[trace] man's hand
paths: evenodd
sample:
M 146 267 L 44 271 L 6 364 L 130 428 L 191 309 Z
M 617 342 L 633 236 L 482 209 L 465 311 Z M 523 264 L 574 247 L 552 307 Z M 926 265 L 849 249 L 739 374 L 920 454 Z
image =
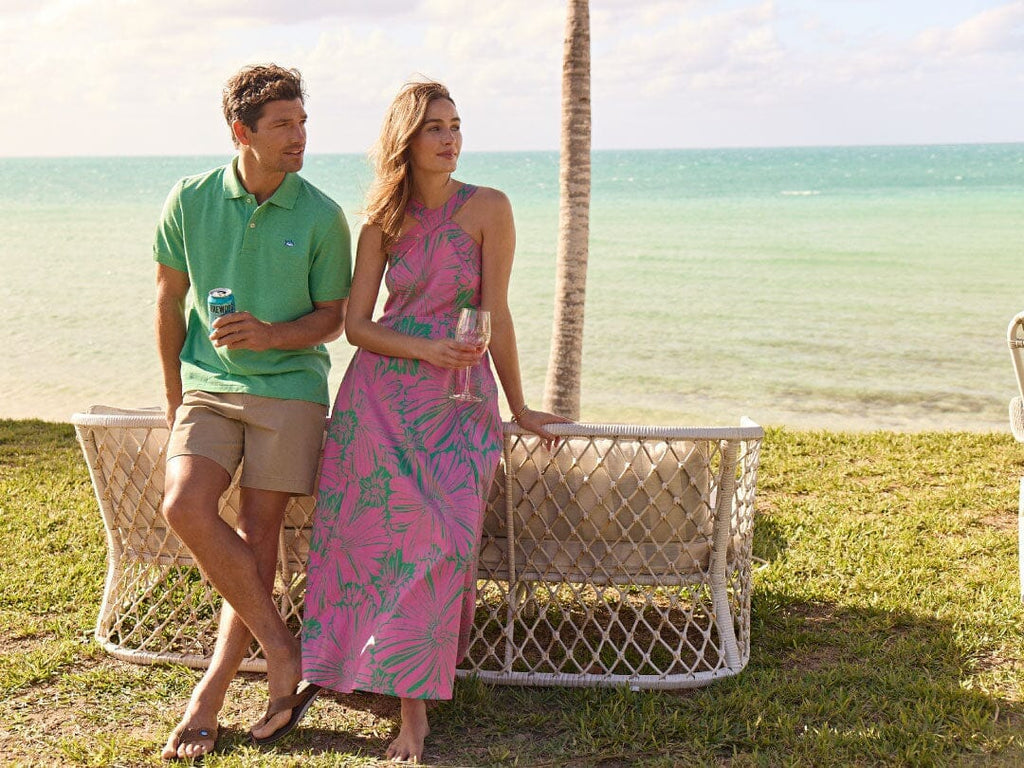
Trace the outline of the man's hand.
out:
M 216 347 L 225 347 L 230 350 L 241 349 L 256 351 L 264 351 L 274 348 L 274 336 L 272 324 L 260 320 L 248 312 L 235 312 L 218 318 L 213 324 L 213 330 L 210 337 Z
M 165 417 L 169 430 L 173 428 L 176 412 L 182 402 L 183 398 L 179 388 L 176 395 L 169 393 L 166 398 L 165 411 Z

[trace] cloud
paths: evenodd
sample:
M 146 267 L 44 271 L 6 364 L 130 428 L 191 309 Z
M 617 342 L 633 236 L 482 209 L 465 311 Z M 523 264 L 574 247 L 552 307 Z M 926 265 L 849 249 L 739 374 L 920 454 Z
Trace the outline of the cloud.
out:
M 8 153 L 137 154 L 230 151 L 218 104 L 222 82 L 242 64 L 272 61 L 302 69 L 309 87 L 311 145 L 318 151 L 363 152 L 372 142 L 387 104 L 404 81 L 419 74 L 441 79 L 452 89 L 464 119 L 468 149 L 557 148 L 565 0 L 383 0 L 314 0 L 286 3 L 258 0 L 238 6 L 223 0 L 6 0 L 0 10 L 0 69 L 14 74 L 19 87 L 6 94 L 9 112 L 29 118 L 0 123 L 0 144 Z M 911 9 L 874 0 L 842 4 L 794 0 L 591 0 L 594 146 L 702 146 L 728 144 L 849 142 L 935 136 L 940 125 L 950 138 L 1011 137 L 1022 111 L 1005 94 L 1018 91 L 1024 74 L 1024 1 L 981 0 L 982 11 L 960 18 L 946 7 L 921 2 Z
M 303 0 L 299 2 L 282 2 L 278 0 L 251 0 L 241 3 L 236 0 L 180 0 L 169 4 L 176 13 L 187 15 L 194 19 L 203 18 L 219 19 L 227 17 L 240 18 L 263 23 L 288 25 L 313 20 L 360 17 L 378 19 L 411 14 L 423 4 L 421 0 L 334 0 Z
M 595 36 L 616 41 L 614 45 L 601 52 L 594 62 L 595 78 L 603 88 L 621 93 L 663 98 L 687 89 L 716 90 L 724 87 L 744 89 L 751 88 L 777 65 L 783 55 L 775 30 L 776 16 L 772 2 L 761 3 L 718 13 L 671 14 L 661 5 L 652 5 L 647 12 L 632 19 L 610 16 L 601 20 L 601 26 L 594 31 Z
M 1024 54 L 1024 0 L 1016 1 L 980 12 L 951 29 L 931 28 L 919 34 L 911 43 L 910 50 L 921 55 L 937 56 L 954 58 L 982 54 Z
M 319 24 L 314 46 L 293 60 L 309 81 L 311 125 L 315 144 L 327 137 L 319 136 L 320 125 L 332 125 L 330 139 L 342 151 L 364 151 L 374 139 L 387 105 L 405 81 L 423 76 L 441 80 L 450 87 L 464 121 L 468 149 L 497 149 L 510 146 L 550 147 L 557 142 L 558 91 L 561 68 L 561 40 L 564 8 L 552 0 L 532 5 L 527 13 L 521 3 L 510 0 L 482 4 L 460 0 L 427 0 L 416 16 L 398 25 L 354 25 L 347 19 L 326 20 Z M 538 110 L 538 105 L 551 119 L 522 124 L 521 116 Z
M 2 8 L 0 8 L 0 19 L 38 13 L 41 8 L 40 0 L 5 0 Z
M 117 28 L 124 34 L 144 30 L 151 32 L 161 29 L 172 32 L 182 29 L 194 29 L 197 25 L 212 24 L 219 28 L 235 26 L 250 26 L 255 24 L 292 25 L 335 18 L 359 18 L 381 21 L 413 15 L 422 4 L 422 0 L 303 0 L 299 2 L 281 2 L 277 0 L 248 0 L 242 4 L 234 0 L 177 0 L 173 3 L 157 0 L 5 0 L 0 16 L 31 14 L 42 23 L 62 19 L 77 23 L 86 22 L 90 19 L 115 19 L 121 22 Z

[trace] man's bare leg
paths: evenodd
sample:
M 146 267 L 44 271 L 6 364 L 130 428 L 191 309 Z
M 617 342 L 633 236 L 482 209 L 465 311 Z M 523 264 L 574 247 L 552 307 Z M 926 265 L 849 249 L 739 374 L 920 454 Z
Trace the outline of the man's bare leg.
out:
M 301 677 L 301 664 L 298 642 L 285 625 L 265 585 L 260 561 L 252 547 L 218 515 L 218 500 L 230 481 L 227 472 L 212 460 L 197 456 L 179 456 L 167 462 L 164 514 L 175 532 L 192 553 L 208 579 L 262 646 L 267 662 L 270 700 L 292 695 Z M 275 543 L 275 566 L 278 529 L 289 495 L 282 492 L 242 489 L 246 514 L 276 521 L 272 536 L 266 533 Z M 232 661 L 239 656 L 240 635 L 231 626 L 224 655 Z M 270 733 L 286 722 L 291 714 L 285 710 L 265 725 Z M 222 675 L 228 674 L 223 664 L 218 672 L 217 685 L 226 688 Z
M 406 761 L 414 763 L 422 762 L 425 738 L 429 735 L 430 730 L 427 716 L 425 700 L 417 699 L 401 698 L 401 725 L 399 734 L 386 750 L 386 758 L 390 760 Z
M 214 735 L 218 726 L 218 715 L 223 705 L 228 688 L 251 642 L 252 635 L 230 605 L 225 602 L 222 607 L 217 639 L 211 664 L 193 690 L 188 704 L 178 725 L 171 733 L 161 755 L 165 760 L 195 758 L 213 751 L 215 744 Z M 211 735 L 208 739 L 193 735 L 187 739 L 181 739 L 180 734 L 185 728 L 204 729 Z
M 228 688 L 251 644 L 252 635 L 229 603 L 223 602 L 217 638 L 211 664 L 194 689 L 179 725 L 172 731 L 162 753 L 164 759 L 183 758 L 196 758 L 213 750 L 215 743 L 214 738 L 204 739 L 193 736 L 189 741 L 179 740 L 179 733 L 186 728 L 204 728 L 212 735 L 215 731 Z M 246 504 L 247 489 L 241 489 L 242 498 L 238 515 L 237 534 L 249 544 L 256 556 L 261 579 L 268 593 L 272 592 L 276 573 L 278 549 L 278 532 L 284 516 L 284 508 L 276 515 L 273 510 L 261 510 L 255 514 L 251 504 Z
M 260 576 L 265 579 L 268 597 L 272 595 L 278 560 L 278 549 L 280 541 L 280 531 L 291 495 L 283 492 L 274 492 L 241 487 L 240 492 L 240 518 L 245 517 L 254 520 L 244 537 L 265 560 L 260 563 Z M 299 642 L 288 630 L 280 616 L 277 606 L 270 600 L 279 623 L 286 630 L 295 650 L 295 664 L 293 673 L 286 670 L 289 685 L 283 694 L 275 694 L 271 689 L 270 700 L 293 694 L 301 678 L 301 659 Z M 291 710 L 285 710 L 275 715 L 262 727 L 252 729 L 252 734 L 260 738 L 270 735 L 290 720 Z M 258 521 L 273 517 L 275 521 L 272 527 L 260 526 Z M 268 677 L 275 671 L 271 668 L 272 661 L 267 657 Z

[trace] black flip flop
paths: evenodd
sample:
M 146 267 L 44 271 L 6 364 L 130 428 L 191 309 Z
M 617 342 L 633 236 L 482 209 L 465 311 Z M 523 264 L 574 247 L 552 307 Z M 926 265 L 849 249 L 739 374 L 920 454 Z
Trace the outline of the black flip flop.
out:
M 322 687 L 316 684 L 309 683 L 300 692 L 297 687 L 295 694 L 271 701 L 261 722 L 268 720 L 276 714 L 290 709 L 292 713 L 288 722 L 266 737 L 257 737 L 250 732 L 253 743 L 259 746 L 266 746 L 276 743 L 291 733 L 309 709 Z

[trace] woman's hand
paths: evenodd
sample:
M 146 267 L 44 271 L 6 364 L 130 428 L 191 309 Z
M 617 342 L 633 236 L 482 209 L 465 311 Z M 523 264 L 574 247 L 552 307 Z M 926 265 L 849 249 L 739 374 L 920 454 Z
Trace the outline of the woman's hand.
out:
M 441 338 L 433 340 L 424 359 L 428 362 L 438 367 L 448 369 L 457 369 L 469 367 L 478 363 L 486 349 L 486 345 L 474 346 L 458 342 L 450 338 Z
M 558 415 L 542 411 L 534 411 L 527 407 L 515 416 L 514 421 L 523 428 L 539 436 L 542 440 L 544 446 L 549 450 L 556 448 L 562 439 L 545 429 L 545 425 L 556 423 L 572 423 L 572 420 Z

